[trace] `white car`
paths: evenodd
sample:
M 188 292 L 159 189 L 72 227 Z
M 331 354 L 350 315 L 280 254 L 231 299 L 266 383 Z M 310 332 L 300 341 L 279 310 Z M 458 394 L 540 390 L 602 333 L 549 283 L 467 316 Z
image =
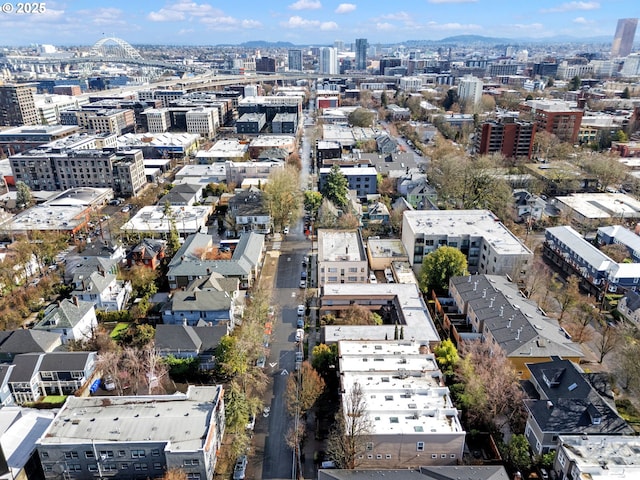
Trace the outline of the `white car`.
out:
M 284 234 L 288 234 L 289 232 L 289 226 L 285 226 L 287 227 L 284 227 L 283 232 Z
M 303 316 L 305 312 L 305 306 L 302 304 L 301 304 L 297 306 L 297 315 L 299 316 Z
M 302 329 L 297 329 L 296 331 L 295 340 L 296 342 L 300 342 L 303 340 L 304 336 L 304 330 Z

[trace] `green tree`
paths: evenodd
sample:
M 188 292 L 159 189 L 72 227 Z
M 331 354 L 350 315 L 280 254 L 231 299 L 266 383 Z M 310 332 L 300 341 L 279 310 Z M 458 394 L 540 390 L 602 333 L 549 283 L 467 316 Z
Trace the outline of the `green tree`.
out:
M 215 350 L 216 365 L 218 373 L 226 377 L 232 377 L 246 373 L 247 369 L 247 351 L 237 347 L 237 338 L 229 335 L 223 336 Z
M 569 82 L 567 86 L 568 90 L 571 91 L 575 91 L 580 89 L 582 84 L 579 76 L 574 76 Z
M 312 218 L 315 218 L 322 203 L 323 198 L 321 193 L 316 191 L 306 190 L 304 193 L 304 206 L 305 210 L 309 212 Z
M 30 189 L 25 182 L 19 180 L 16 184 L 16 206 L 20 209 L 22 209 L 30 207 L 33 201 L 32 194 Z
M 527 471 L 531 468 L 531 456 L 529 450 L 529 444 L 525 436 L 521 434 L 516 434 L 511 437 L 509 442 L 504 449 L 504 458 L 506 462 L 511 468 L 512 471 L 518 471 L 524 474 Z
M 348 115 L 348 122 L 352 125 L 356 127 L 371 127 L 375 118 L 375 114 L 369 110 L 362 108 L 358 108 Z
M 119 335 L 118 342 L 121 346 L 126 346 L 141 349 L 153 342 L 155 335 L 155 328 L 151 325 L 147 324 L 131 323 L 128 328 Z
M 330 346 L 322 343 L 314 346 L 312 350 L 312 360 L 311 360 L 313 368 L 317 370 L 326 380 L 330 375 L 334 375 L 337 367 L 338 356 L 337 351 L 337 344 L 333 344 Z
M 279 231 L 283 227 L 288 224 L 293 214 L 297 215 L 300 207 L 301 200 L 298 170 L 291 166 L 285 166 L 285 169 L 277 169 L 270 174 L 264 190 L 265 192 L 263 199 L 269 213 L 275 229 Z
M 628 136 L 624 131 L 624 130 L 621 129 L 617 131 L 615 135 L 615 141 L 623 143 L 625 143 L 629 141 L 629 137 Z
M 334 203 L 337 207 L 342 209 L 346 207 L 348 200 L 347 201 L 348 189 L 348 181 L 338 165 L 334 164 L 327 176 L 325 184 L 322 193 L 327 199 Z
M 433 350 L 436 357 L 436 360 L 442 372 L 445 376 L 449 376 L 453 375 L 456 366 L 459 360 L 458 352 L 456 347 L 450 339 L 445 339 L 438 344 Z
M 425 256 L 423 262 L 419 275 L 419 284 L 423 292 L 430 292 L 434 290 L 441 292 L 447 291 L 449 284 L 449 279 L 454 276 L 459 276 L 467 274 L 467 260 L 464 254 L 456 248 L 447 246 L 442 246 Z
M 446 110 L 450 110 L 453 106 L 454 104 L 458 103 L 458 95 L 456 90 L 454 89 L 449 89 L 445 97 L 442 102 L 442 107 Z
M 244 430 L 246 425 L 249 421 L 250 414 L 251 414 L 249 405 L 246 396 L 238 386 L 238 385 L 232 382 L 226 390 L 225 395 L 225 417 L 226 427 L 232 432 L 240 432 Z
M 620 98 L 625 99 L 631 99 L 630 90 L 628 86 L 624 88 Z

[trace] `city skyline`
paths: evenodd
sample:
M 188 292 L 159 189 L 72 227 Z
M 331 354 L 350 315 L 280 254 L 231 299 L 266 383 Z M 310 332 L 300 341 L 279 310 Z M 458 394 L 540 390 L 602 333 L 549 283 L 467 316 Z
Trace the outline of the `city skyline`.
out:
M 0 27 L 3 31 L 2 46 L 16 46 L 34 44 L 73 45 L 91 45 L 101 38 L 115 36 L 134 44 L 202 45 L 237 44 L 249 41 L 289 42 L 298 45 L 329 45 L 338 39 L 349 46 L 358 38 L 366 38 L 370 44 L 398 43 L 410 40 L 435 40 L 458 35 L 477 35 L 502 38 L 543 40 L 557 36 L 579 38 L 608 37 L 613 39 L 618 19 L 631 16 L 636 10 L 635 2 L 628 0 L 592 1 L 564 1 L 542 0 L 534 4 L 501 0 L 406 0 L 395 3 L 328 0 L 288 0 L 267 4 L 253 0 L 221 4 L 204 0 L 177 0 L 161 2 L 147 0 L 128 2 L 123 0 L 97 1 L 80 0 L 69 2 L 53 1 L 45 2 L 46 12 L 22 14 L 5 11 L 6 3 L 0 16 Z

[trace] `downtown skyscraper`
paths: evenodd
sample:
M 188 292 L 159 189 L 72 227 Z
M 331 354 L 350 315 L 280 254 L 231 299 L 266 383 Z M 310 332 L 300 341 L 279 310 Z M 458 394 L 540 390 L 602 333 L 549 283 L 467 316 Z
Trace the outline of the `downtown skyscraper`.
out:
M 362 38 L 356 39 L 355 46 L 355 66 L 356 70 L 366 70 L 367 66 L 367 55 L 368 43 L 367 39 Z
M 628 56 L 631 52 L 633 45 L 638 19 L 636 18 L 626 18 L 624 19 L 619 19 L 618 22 L 612 46 L 611 53 L 612 58 Z

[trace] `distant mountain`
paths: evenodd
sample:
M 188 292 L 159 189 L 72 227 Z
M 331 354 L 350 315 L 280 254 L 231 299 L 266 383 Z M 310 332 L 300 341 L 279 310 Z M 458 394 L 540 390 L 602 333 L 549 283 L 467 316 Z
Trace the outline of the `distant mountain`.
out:
M 613 37 L 609 36 L 603 36 L 579 38 L 563 35 L 541 38 L 509 38 L 489 37 L 477 35 L 459 35 L 444 38 L 439 40 L 408 40 L 405 44 L 421 45 L 428 44 L 449 44 L 466 45 L 477 44 L 500 45 L 513 45 L 525 43 L 536 43 L 549 44 L 564 43 L 568 44 L 595 43 L 611 43 Z
M 250 41 L 239 44 L 240 47 L 251 48 L 293 48 L 297 46 L 290 42 L 281 42 L 283 41 L 273 42 L 257 40 L 255 41 Z
M 480 43 L 501 44 L 506 43 L 510 43 L 514 41 L 513 39 L 479 36 L 481 35 L 459 35 L 443 38 L 436 43 L 452 43 L 459 44 L 463 43 L 467 44 Z

